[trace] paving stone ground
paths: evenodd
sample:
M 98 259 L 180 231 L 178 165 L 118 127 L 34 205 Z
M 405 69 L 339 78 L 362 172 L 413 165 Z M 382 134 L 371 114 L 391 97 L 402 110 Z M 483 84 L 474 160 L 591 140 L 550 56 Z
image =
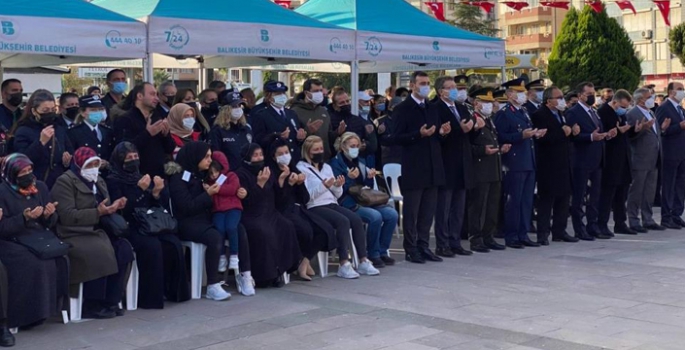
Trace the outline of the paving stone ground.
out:
M 334 277 L 335 267 L 331 265 L 331 275 L 325 279 L 317 278 L 312 282 L 294 281 L 283 289 L 258 290 L 255 297 L 239 296 L 232 285 L 232 300 L 224 302 L 196 300 L 180 304 L 167 303 L 165 310 L 137 310 L 115 319 L 62 325 L 55 320 L 37 329 L 18 333 L 16 349 L 94 349 L 109 350 L 148 349 L 172 350 L 193 349 L 249 349 L 306 350 L 312 349 L 459 350 L 501 349 L 514 350 L 593 350 L 598 349 L 685 350 L 685 231 L 668 231 L 634 236 L 620 236 L 608 241 L 582 242 L 576 244 L 554 243 L 548 247 L 515 250 L 448 259 L 444 263 L 411 264 L 404 262 L 400 250 L 393 251 L 399 265 L 382 269 L 380 276 L 349 281 Z

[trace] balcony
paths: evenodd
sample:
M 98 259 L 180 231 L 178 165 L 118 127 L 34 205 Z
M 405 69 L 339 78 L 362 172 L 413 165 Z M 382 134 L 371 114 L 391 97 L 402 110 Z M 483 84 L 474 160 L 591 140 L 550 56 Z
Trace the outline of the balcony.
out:
M 541 22 L 553 22 L 555 13 L 563 18 L 567 10 L 539 6 L 533 8 L 526 8 L 519 11 L 507 11 L 505 14 L 505 22 L 508 26 L 522 24 L 529 24 Z
M 554 37 L 550 34 L 525 34 L 521 35 L 511 35 L 506 38 L 506 46 L 507 50 L 515 51 L 524 50 L 547 49 L 551 49 L 552 47 Z

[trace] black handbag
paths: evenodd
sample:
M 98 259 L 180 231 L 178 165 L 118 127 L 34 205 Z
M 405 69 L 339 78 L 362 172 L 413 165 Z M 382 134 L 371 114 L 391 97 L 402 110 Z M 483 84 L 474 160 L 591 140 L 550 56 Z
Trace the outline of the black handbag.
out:
M 138 230 L 140 234 L 148 236 L 154 236 L 169 233 L 176 233 L 177 229 L 177 221 L 164 207 L 152 207 L 148 208 L 135 208 L 133 215 L 138 226 Z
M 68 243 L 62 242 L 51 230 L 34 230 L 29 233 L 20 235 L 13 238 L 13 241 L 25 247 L 40 259 L 47 260 L 67 255 L 70 246 Z
M 127 221 L 120 214 L 115 213 L 99 217 L 99 227 L 105 231 L 110 237 L 126 238 L 129 234 L 129 229 Z

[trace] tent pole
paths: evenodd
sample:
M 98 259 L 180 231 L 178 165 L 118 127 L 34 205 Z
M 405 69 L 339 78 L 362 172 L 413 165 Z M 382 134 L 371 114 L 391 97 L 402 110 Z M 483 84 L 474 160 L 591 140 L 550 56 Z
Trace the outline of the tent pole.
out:
M 351 104 L 352 114 L 358 115 L 359 109 L 359 103 L 358 94 L 360 90 L 359 83 L 359 72 L 358 61 L 356 60 L 351 63 Z
M 4 69 L 2 65 L 2 61 L 0 61 L 0 82 L 4 81 Z
M 154 62 L 153 64 L 152 54 L 148 53 L 147 52 L 146 56 L 143 61 L 143 78 L 144 82 L 154 83 L 153 66 Z
M 506 68 L 507 67 L 503 66 L 501 68 L 501 83 L 503 84 L 507 81 L 506 72 Z

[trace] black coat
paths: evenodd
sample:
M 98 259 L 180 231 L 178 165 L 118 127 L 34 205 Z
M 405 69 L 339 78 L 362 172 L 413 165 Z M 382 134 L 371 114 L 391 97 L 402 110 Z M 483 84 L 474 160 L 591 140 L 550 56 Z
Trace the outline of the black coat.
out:
M 393 163 L 401 164 L 401 149 L 403 148 L 395 143 L 394 136 L 396 125 L 395 118 L 390 115 L 383 116 L 377 119 L 378 126 L 384 125 L 385 129 L 384 133 L 378 135 L 382 150 L 381 160 L 383 165 Z
M 401 190 L 417 190 L 446 185 L 442 157 L 440 129 L 441 124 L 437 109 L 426 101 L 423 109 L 411 96 L 407 99 L 394 108 L 393 114 L 396 124 L 396 128 L 394 137 L 395 143 L 402 146 L 402 175 L 400 179 Z M 436 132 L 430 137 L 421 137 L 420 130 L 423 125 L 427 125 L 427 129 L 436 126 Z
M 116 145 L 114 139 L 114 131 L 109 127 L 101 124 L 98 127 L 101 133 L 102 140 L 99 140 L 90 128 L 84 121 L 81 124 L 74 126 L 67 131 L 67 133 L 74 149 L 77 149 L 81 147 L 88 147 L 95 151 L 100 158 L 104 160 L 109 161 L 112 151 Z
M 337 138 L 337 130 L 341 122 L 344 121 L 346 125 L 345 132 L 354 132 L 366 145 L 366 149 L 362 152 L 360 152 L 360 156 L 363 157 L 374 156 L 378 146 L 378 141 L 374 130 L 373 123 L 349 112 L 336 111 L 331 104 L 328 108 L 328 110 L 331 120 L 330 119 L 331 130 L 334 131 Z M 372 159 L 370 163 L 367 158 L 370 167 L 375 167 L 375 161 Z M 330 142 L 335 142 L 335 138 L 331 136 Z M 336 155 L 334 151 L 331 158 Z
M 24 121 L 17 129 L 14 136 L 13 147 L 13 152 L 24 153 L 33 163 L 33 171 L 38 180 L 44 181 L 49 189 L 54 184 L 57 178 L 65 172 L 68 168 L 63 166 L 63 153 L 67 152 L 73 155 L 74 149 L 67 134 L 67 130 L 60 125 L 54 125 L 54 137 L 44 146 L 40 141 L 40 135 L 44 127 L 46 126 L 33 119 L 29 119 Z
M 287 140 L 292 157 L 292 161 L 295 165 L 301 158 L 301 146 L 302 142 L 297 139 L 297 130 L 304 127 L 299 120 L 297 114 L 293 111 L 288 109 L 284 109 L 285 115 L 285 119 L 272 107 L 269 106 L 260 110 L 257 114 L 252 115 L 250 123 L 253 133 L 254 142 L 258 143 L 265 149 L 269 148 L 271 140 L 269 137 L 273 135 L 280 135 L 287 127 L 291 131 Z
M 213 199 L 204 189 L 202 179 L 196 174 L 191 174 L 188 181 L 183 180 L 184 170 L 178 169 L 175 171 L 170 172 L 169 183 L 169 191 L 171 199 L 173 214 L 178 221 L 178 228 L 179 232 L 183 231 L 204 233 L 213 227 L 212 217 Z
M 226 129 L 217 124 L 213 126 L 209 135 L 209 141 L 212 151 L 220 151 L 225 154 L 228 160 L 231 171 L 235 171 L 241 167 L 242 163 L 242 159 L 240 153 L 243 146 L 252 142 L 253 138 L 252 130 L 250 125 L 231 124 L 230 128 Z
M 491 118 L 484 118 L 485 126 L 477 131 L 470 133 L 469 137 L 471 146 L 474 182 L 479 183 L 500 182 L 502 179 L 502 162 L 500 153 L 489 155 L 485 153 L 486 146 L 500 147 L 499 146 L 496 128 Z M 483 118 L 474 113 L 474 118 Z
M 605 142 L 605 158 L 602 173 L 602 184 L 607 185 L 628 185 L 632 182 L 630 162 L 630 147 L 629 134 L 632 128 L 624 134 L 618 132 L 617 136 Z M 603 127 L 606 131 L 616 128 L 616 124 L 620 122 L 621 127 L 626 125 L 626 116 L 619 117 L 612 107 L 611 108 L 607 102 L 598 109 L 597 113 L 602 123 Z
M 556 118 L 550 109 L 546 106 L 541 106 L 531 117 L 534 128 L 541 129 L 547 129 L 547 134 L 543 137 L 535 140 L 536 145 L 535 149 L 537 162 L 536 176 L 538 193 L 543 195 L 560 196 L 570 195 L 572 190 L 571 183 L 571 163 L 570 152 L 571 144 L 570 137 L 566 136 L 562 128 L 564 124 L 560 123 Z M 564 123 L 564 117 L 559 113 L 560 117 Z
M 437 110 L 442 123 L 450 122 L 451 128 L 451 132 L 445 136 L 442 145 L 442 156 L 445 175 L 445 187 L 451 189 L 470 189 L 474 183 L 473 179 L 472 156 L 471 146 L 469 134 L 463 132 L 459 122 L 446 104 L 441 99 L 431 103 Z M 462 104 L 454 104 L 462 121 L 467 121 L 473 119 L 467 107 Z M 477 132 L 473 129 L 471 132 Z

